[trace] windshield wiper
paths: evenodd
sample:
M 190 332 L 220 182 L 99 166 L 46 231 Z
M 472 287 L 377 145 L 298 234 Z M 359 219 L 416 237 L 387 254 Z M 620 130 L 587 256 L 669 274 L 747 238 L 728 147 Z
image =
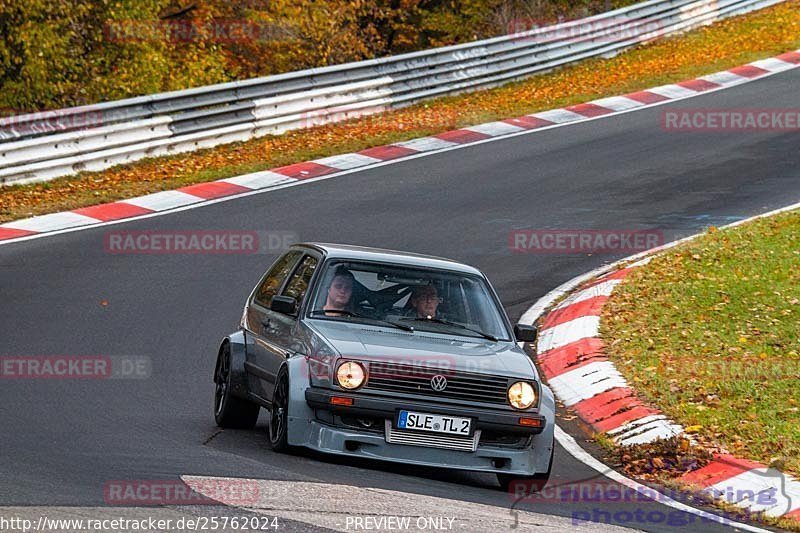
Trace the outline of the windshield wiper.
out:
M 479 330 L 473 329 L 461 324 L 454 322 L 438 318 L 405 317 L 400 320 L 407 320 L 425 322 L 432 322 L 444 325 L 453 326 L 472 332 L 494 342 L 498 342 L 498 338 L 492 335 Z
M 346 310 L 336 310 L 317 309 L 310 311 L 310 315 L 335 313 L 340 315 L 371 320 L 392 326 L 393 327 L 406 331 L 413 332 L 415 327 L 405 324 L 401 324 L 388 320 L 371 317 Z

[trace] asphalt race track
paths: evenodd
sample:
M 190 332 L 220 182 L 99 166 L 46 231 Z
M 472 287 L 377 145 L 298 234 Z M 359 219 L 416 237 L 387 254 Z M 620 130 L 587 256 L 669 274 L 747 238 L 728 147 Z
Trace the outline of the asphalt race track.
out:
M 361 499 L 367 487 L 493 507 L 502 518 L 499 529 L 512 526 L 511 498 L 497 488 L 494 476 L 409 468 L 320 457 L 273 455 L 265 441 L 266 414 L 254 431 L 219 431 L 214 422 L 212 373 L 219 339 L 237 326 L 244 298 L 276 255 L 138 255 L 106 253 L 103 240 L 108 231 L 281 230 L 296 232 L 303 240 L 360 244 L 445 256 L 477 266 L 490 276 L 513 321 L 541 295 L 572 277 L 624 255 L 511 253 L 508 234 L 517 229 L 660 229 L 670 239 L 800 201 L 800 153 L 797 134 L 777 131 L 710 133 L 669 133 L 659 126 L 662 110 L 676 108 L 799 108 L 800 70 L 793 70 L 737 87 L 663 106 L 426 156 L 343 176 L 151 218 L 0 246 L 0 355 L 97 355 L 149 357 L 153 367 L 149 378 L 122 380 L 2 380 L 0 387 L 0 506 L 104 507 L 103 487 L 109 480 L 170 479 L 186 474 L 342 485 Z M 540 525 L 566 530 L 573 512 L 593 505 L 530 501 L 519 504 Z M 596 473 L 558 448 L 551 483 L 566 483 L 597 478 Z M 312 513 L 291 513 L 293 496 L 283 504 L 286 529 L 307 530 L 316 523 Z M 373 514 L 392 515 L 403 505 L 399 494 L 393 500 L 376 498 Z M 650 531 L 674 531 L 676 526 L 645 522 L 628 525 Z M 684 529 L 710 532 L 724 527 L 699 522 Z M 602 503 L 604 510 L 631 510 L 631 503 Z M 666 513 L 673 510 L 651 502 L 641 507 Z M 469 504 L 451 512 L 469 520 Z M 301 484 L 310 495 L 315 485 Z

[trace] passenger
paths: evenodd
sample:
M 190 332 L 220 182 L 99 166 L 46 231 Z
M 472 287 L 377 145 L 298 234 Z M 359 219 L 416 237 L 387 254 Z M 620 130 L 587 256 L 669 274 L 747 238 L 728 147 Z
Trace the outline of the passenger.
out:
M 334 276 L 328 289 L 326 302 L 323 308 L 326 311 L 345 311 L 349 310 L 350 302 L 352 295 L 354 277 L 352 273 L 343 267 L 338 267 L 335 272 Z
M 439 304 L 442 303 L 442 298 L 438 296 L 438 292 L 435 285 L 429 284 L 427 285 L 419 285 L 414 288 L 411 295 L 410 300 L 412 307 L 411 314 L 417 318 L 428 319 L 437 318 L 437 312 Z

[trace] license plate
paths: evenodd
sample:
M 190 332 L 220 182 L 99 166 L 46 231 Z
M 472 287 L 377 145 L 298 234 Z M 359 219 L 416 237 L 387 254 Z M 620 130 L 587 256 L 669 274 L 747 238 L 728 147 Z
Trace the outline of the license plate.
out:
M 398 414 L 397 423 L 397 429 L 415 430 L 465 436 L 470 436 L 472 428 L 472 419 L 466 418 L 401 410 Z

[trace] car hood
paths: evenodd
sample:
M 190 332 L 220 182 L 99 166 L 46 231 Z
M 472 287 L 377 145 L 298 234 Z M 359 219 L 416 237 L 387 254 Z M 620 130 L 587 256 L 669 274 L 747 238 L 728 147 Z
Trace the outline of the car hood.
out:
M 410 332 L 361 324 L 350 324 L 327 320 L 312 320 L 308 325 L 328 342 L 343 358 L 370 361 L 384 361 L 402 364 L 420 365 L 432 368 L 452 369 L 485 374 L 528 378 L 538 378 L 535 369 L 529 357 L 516 343 L 507 341 L 495 342 L 478 338 L 438 334 L 420 331 Z

